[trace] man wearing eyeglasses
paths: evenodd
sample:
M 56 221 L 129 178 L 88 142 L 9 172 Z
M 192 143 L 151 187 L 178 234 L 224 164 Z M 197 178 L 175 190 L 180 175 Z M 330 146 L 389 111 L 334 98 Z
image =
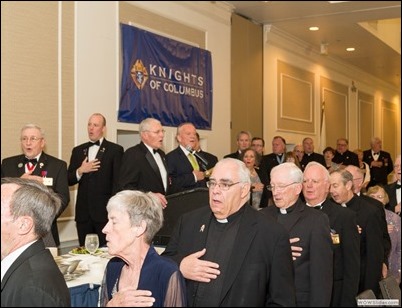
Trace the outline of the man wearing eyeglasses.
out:
M 70 200 L 69 190 L 67 176 L 67 166 L 66 162 L 48 154 L 43 151 L 46 143 L 44 130 L 35 124 L 28 124 L 21 128 L 20 142 L 23 154 L 7 158 L 2 161 L 1 172 L 1 177 L 18 177 L 35 180 L 46 185 L 60 196 L 62 203 L 61 209 L 57 214 L 52 224 L 51 233 L 44 238 L 45 245 L 49 247 L 55 246 L 59 246 L 60 242 L 57 225 L 57 219 L 66 208 Z
M 332 290 L 333 264 L 333 260 L 332 243 L 330 235 L 330 229 L 328 217 L 323 213 L 309 207 L 298 198 L 302 190 L 303 174 L 299 167 L 292 163 L 287 162 L 272 168 L 269 189 L 272 191 L 273 199 L 275 206 L 270 206 L 260 211 L 271 216 L 277 221 L 284 226 L 289 233 L 289 239 L 297 238 L 301 240 L 296 244 L 302 248 L 301 255 L 293 261 L 295 275 L 296 301 L 297 307 L 328 307 L 330 303 Z
M 186 279 L 187 289 L 188 306 L 211 307 L 247 307 L 295 306 L 294 280 L 290 247 L 287 233 L 283 227 L 270 218 L 253 209 L 249 204 L 251 180 L 249 171 L 242 161 L 232 158 L 227 158 L 218 162 L 214 168 L 208 184 L 209 190 L 209 205 L 185 214 L 180 218 L 177 224 L 163 255 L 171 258 L 179 264 L 181 272 Z
M 170 183 L 168 177 L 166 158 L 165 152 L 162 149 L 165 132 L 160 121 L 153 118 L 146 118 L 139 124 L 139 130 L 141 141 L 140 143 L 127 149 L 123 156 L 119 180 L 119 190 L 138 190 L 146 192 L 153 192 L 161 202 L 163 209 L 168 205 L 165 196 L 170 191 Z

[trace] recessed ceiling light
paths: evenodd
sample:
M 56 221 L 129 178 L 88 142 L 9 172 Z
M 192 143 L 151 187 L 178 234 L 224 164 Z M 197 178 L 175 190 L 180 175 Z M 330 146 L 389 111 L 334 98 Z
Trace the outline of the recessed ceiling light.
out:
M 319 29 L 319 27 L 315 26 L 309 27 L 309 30 L 312 31 L 318 31 Z
M 345 49 L 350 52 L 352 51 L 355 51 L 355 48 L 354 47 L 350 47 Z

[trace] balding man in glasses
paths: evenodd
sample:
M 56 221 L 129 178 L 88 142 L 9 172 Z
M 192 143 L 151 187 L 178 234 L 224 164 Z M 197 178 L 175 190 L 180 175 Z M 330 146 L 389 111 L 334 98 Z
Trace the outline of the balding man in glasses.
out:
M 295 306 L 294 280 L 290 247 L 287 233 L 284 228 L 272 219 L 253 209 L 249 204 L 251 180 L 249 171 L 242 161 L 231 158 L 226 158 L 217 163 L 208 183 L 209 191 L 209 205 L 183 215 L 178 221 L 169 243 L 163 254 L 175 260 L 179 265 L 187 284 L 188 306 L 213 307 L 240 307 Z

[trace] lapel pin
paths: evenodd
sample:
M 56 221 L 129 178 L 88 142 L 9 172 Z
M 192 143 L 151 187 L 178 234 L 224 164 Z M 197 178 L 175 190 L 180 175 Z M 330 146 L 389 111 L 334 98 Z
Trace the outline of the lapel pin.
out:
M 23 166 L 22 162 L 21 164 L 20 162 L 18 165 L 18 168 L 22 168 Z
M 205 228 L 205 225 L 203 224 L 200 229 L 200 232 L 203 232 Z

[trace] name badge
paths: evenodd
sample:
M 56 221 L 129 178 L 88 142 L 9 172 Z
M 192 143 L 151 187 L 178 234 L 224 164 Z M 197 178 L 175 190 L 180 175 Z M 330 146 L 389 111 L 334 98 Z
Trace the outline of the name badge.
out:
M 339 234 L 331 234 L 332 242 L 334 244 L 340 244 L 340 239 Z
M 43 184 L 47 186 L 53 186 L 53 178 L 44 177 L 43 180 Z

